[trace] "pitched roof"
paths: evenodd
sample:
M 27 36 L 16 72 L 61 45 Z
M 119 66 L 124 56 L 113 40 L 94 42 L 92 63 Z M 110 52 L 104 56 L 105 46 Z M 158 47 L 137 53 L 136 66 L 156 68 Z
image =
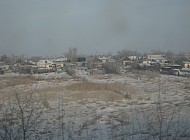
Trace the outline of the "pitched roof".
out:
M 120 61 L 131 61 L 131 59 L 126 56 L 118 60 L 118 61 L 122 62 Z

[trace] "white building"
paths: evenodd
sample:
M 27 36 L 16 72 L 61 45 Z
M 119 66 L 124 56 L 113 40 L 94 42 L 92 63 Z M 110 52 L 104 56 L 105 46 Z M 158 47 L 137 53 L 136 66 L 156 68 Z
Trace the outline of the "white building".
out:
M 166 63 L 167 61 L 167 59 L 161 55 L 147 55 L 147 59 L 153 61 L 160 63 Z

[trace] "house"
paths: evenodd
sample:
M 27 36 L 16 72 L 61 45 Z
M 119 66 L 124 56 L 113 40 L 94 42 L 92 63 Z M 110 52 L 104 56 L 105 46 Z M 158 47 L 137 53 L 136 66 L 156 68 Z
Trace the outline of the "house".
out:
M 152 65 L 150 66 L 155 65 L 153 66 L 157 65 L 155 66 L 159 65 L 160 67 L 164 67 L 168 65 L 168 60 L 162 55 L 147 55 L 143 60 L 143 62 L 142 60 L 143 65 L 149 66 Z
M 150 60 L 152 59 L 145 57 L 147 58 L 145 58 L 141 61 L 139 62 L 138 67 L 139 70 L 159 70 L 160 66 L 159 64 L 161 63 L 159 63 L 154 59 L 155 60 Z
M 93 57 L 92 63 L 95 68 L 102 68 L 103 64 L 105 61 L 105 60 L 100 59 L 96 57 L 94 59 Z
M 67 61 L 67 58 L 63 56 L 63 57 L 56 58 L 54 61 L 55 62 L 62 62 L 62 63 Z
M 52 67 L 53 68 L 55 68 L 57 70 L 62 70 L 64 68 L 65 64 L 66 63 L 58 62 L 53 62 Z
M 109 61 L 110 59 L 111 61 L 111 56 L 105 57 L 107 56 L 98 56 L 97 58 L 99 59 L 104 63 Z
M 63 70 L 64 67 L 67 60 L 67 58 L 63 56 L 64 57 L 60 57 L 53 60 L 53 64 L 52 64 L 55 69 L 58 70 Z
M 166 58 L 162 55 L 147 55 L 147 59 L 158 63 L 167 63 L 168 62 Z
M 183 65 L 183 62 L 188 61 L 188 59 L 184 57 L 177 57 L 175 61 L 176 64 Z
M 132 62 L 131 59 L 127 57 L 125 57 L 121 58 L 119 61 L 118 59 L 119 64 L 120 62 L 122 66 L 125 67 L 129 65 L 131 65 Z
M 8 73 L 12 72 L 13 68 L 13 66 L 11 65 L 4 65 L 0 67 L 2 69 L 0 70 L 4 72 L 2 73 Z
M 25 60 L 21 63 L 15 63 L 14 66 L 14 72 L 17 73 L 17 72 L 21 74 L 30 74 L 37 73 L 38 66 L 36 64 L 38 63 L 31 61 L 33 60 L 26 60 L 28 59 Z
M 95 69 L 96 68 L 101 69 L 103 65 L 104 62 L 105 64 L 104 60 L 100 59 L 98 58 L 100 57 L 93 56 L 92 57 L 88 57 L 87 60 L 87 67 L 90 69 Z
M 79 67 L 86 67 L 87 63 L 86 61 L 86 57 L 82 56 L 81 57 L 77 57 L 76 66 Z
M 112 62 L 113 64 L 113 62 L 117 62 L 116 59 L 112 58 L 108 60 L 108 62 Z
M 50 69 L 48 70 L 52 69 L 53 63 L 53 61 L 48 59 L 43 59 L 45 60 L 39 60 L 37 63 L 38 68 L 39 68 Z
M 160 72 L 164 74 L 177 75 L 177 76 L 182 75 L 181 71 L 182 67 L 181 65 L 176 64 L 173 64 L 169 65 L 166 67 L 161 68 L 160 71 Z
M 137 67 L 138 70 L 145 70 L 158 71 L 160 67 L 158 66 L 160 65 L 155 65 L 147 64 L 139 63 Z
M 76 65 L 73 63 L 65 63 L 64 66 L 66 69 L 76 69 Z
M 143 65 L 151 65 L 152 64 L 152 60 L 146 59 L 145 58 L 142 62 Z
M 187 69 L 190 69 L 190 62 L 188 61 L 183 61 L 183 67 Z
M 131 61 L 138 60 L 139 60 L 139 57 L 138 57 L 134 55 L 135 56 L 128 56 L 128 57 Z
M 77 57 L 77 62 L 85 62 L 86 61 L 86 57 L 80 56 L 82 57 Z
M 5 62 L 0 61 L 0 67 L 5 65 Z
M 46 73 L 50 72 L 55 71 L 55 66 L 53 64 L 53 60 L 45 59 L 41 59 L 43 60 L 39 60 L 37 63 L 37 68 L 38 66 L 37 73 Z
M 27 63 L 25 64 L 30 65 L 36 65 L 36 62 L 31 61 L 31 60 L 25 62 Z

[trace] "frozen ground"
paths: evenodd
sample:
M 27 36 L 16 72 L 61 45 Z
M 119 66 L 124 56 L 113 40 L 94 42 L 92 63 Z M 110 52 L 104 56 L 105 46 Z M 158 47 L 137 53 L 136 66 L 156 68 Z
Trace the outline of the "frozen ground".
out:
M 39 95 L 40 100 L 46 100 L 48 104 L 43 115 L 43 119 L 42 124 L 39 129 L 35 132 L 35 139 L 74 139 L 78 140 L 91 139 L 103 140 L 118 139 L 132 139 L 137 140 L 142 139 L 157 139 L 161 133 L 165 139 L 169 139 L 181 137 L 183 135 L 182 139 L 189 139 L 189 127 L 184 126 L 189 125 L 190 105 L 190 78 L 163 75 L 159 75 L 151 78 L 146 75 L 137 75 L 132 73 L 128 73 L 124 75 L 99 75 L 93 76 L 86 73 L 88 72 L 79 70 L 77 72 L 79 79 L 73 79 L 65 74 L 60 75 L 56 74 L 38 75 L 33 76 L 39 80 L 34 83 L 24 84 L 12 86 L 8 86 L 0 91 L 1 95 L 6 92 L 10 92 L 14 88 L 20 88 L 24 90 L 29 90 L 34 89 L 35 93 Z M 105 84 L 112 84 L 113 89 L 109 90 L 106 87 L 101 89 L 90 89 L 86 83 L 90 83 L 110 86 Z M 158 122 L 161 116 L 163 122 L 162 125 L 162 132 L 159 128 L 161 123 Z M 116 85 L 114 90 L 114 84 L 117 85 L 126 86 L 126 89 L 120 89 Z M 79 83 L 85 83 L 79 88 L 75 86 Z M 161 107 L 161 111 L 157 108 Z

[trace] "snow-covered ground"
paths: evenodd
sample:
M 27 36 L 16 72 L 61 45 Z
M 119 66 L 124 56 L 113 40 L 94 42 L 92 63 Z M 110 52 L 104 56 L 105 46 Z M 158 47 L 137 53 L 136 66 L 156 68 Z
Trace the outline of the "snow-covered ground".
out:
M 160 133 L 160 124 L 156 120 L 160 118 L 160 111 L 163 119 L 162 128 L 162 134 L 165 139 L 171 139 L 179 135 L 183 135 L 182 139 L 186 140 L 190 139 L 186 133 L 181 134 L 184 128 L 188 134 L 190 127 L 184 127 L 189 124 L 190 106 L 190 78 L 163 75 L 159 75 L 159 77 L 149 78 L 144 74 L 139 77 L 132 73 L 128 73 L 124 75 L 89 75 L 89 73 L 84 70 L 77 70 L 77 75 L 81 80 L 72 78 L 64 73 L 62 74 L 53 74 L 34 75 L 35 78 L 43 80 L 36 83 L 28 85 L 23 87 L 17 84 L 16 88 L 34 88 L 40 94 L 45 96 L 49 104 L 49 105 L 43 115 L 43 120 L 39 129 L 36 133 L 38 139 L 50 139 L 57 140 L 66 139 L 64 140 L 73 139 L 80 140 L 88 139 L 107 140 L 114 139 L 112 140 L 129 139 L 139 140 L 152 139 L 157 139 Z M 98 83 L 103 84 L 108 83 L 118 83 L 122 85 L 130 86 L 133 88 L 129 88 L 124 92 L 119 92 L 118 89 L 111 91 L 98 90 L 90 91 L 86 90 L 76 91 L 68 89 L 67 86 L 76 83 L 82 83 L 83 81 L 93 83 Z M 111 96 L 115 99 L 115 94 L 121 94 L 119 99 L 106 100 L 105 98 Z M 85 94 L 84 98 L 80 98 L 83 94 Z M 0 92 L 6 91 L 3 88 Z M 91 94 L 96 94 L 92 96 L 88 96 Z M 103 97 L 104 94 L 108 94 L 107 95 Z M 159 109 L 161 106 L 161 112 Z M 6 87 L 10 89 L 11 87 Z

